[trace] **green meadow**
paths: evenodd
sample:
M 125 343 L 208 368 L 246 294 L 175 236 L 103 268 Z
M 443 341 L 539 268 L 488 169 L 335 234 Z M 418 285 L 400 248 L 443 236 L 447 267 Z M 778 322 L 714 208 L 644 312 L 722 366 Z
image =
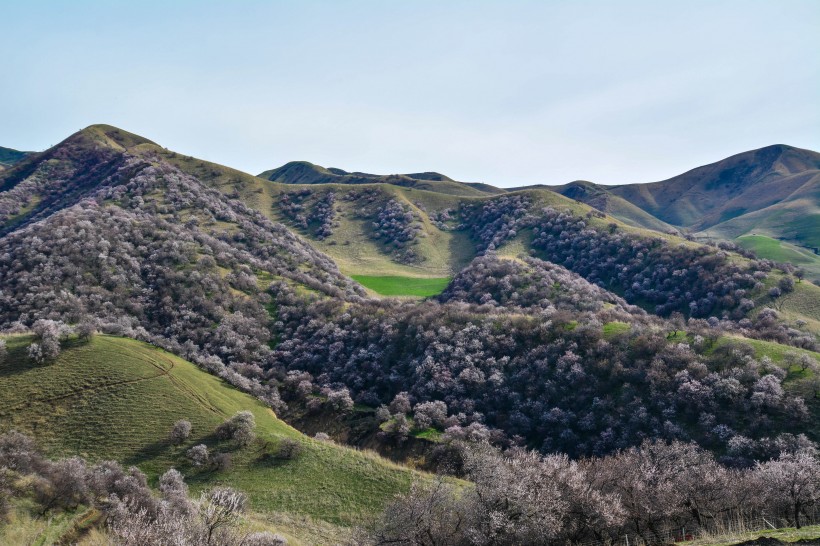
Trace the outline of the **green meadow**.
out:
M 447 286 L 451 280 L 449 277 L 433 278 L 420 278 L 400 276 L 377 276 L 353 275 L 350 277 L 364 286 L 383 296 L 405 296 L 428 297 L 440 294 Z

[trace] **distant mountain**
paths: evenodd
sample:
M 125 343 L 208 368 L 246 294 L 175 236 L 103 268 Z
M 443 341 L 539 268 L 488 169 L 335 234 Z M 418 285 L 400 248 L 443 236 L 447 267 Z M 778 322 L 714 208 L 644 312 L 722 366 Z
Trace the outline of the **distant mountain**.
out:
M 607 188 L 611 193 L 623 198 L 663 221 L 675 226 L 684 227 L 694 232 L 700 232 L 749 214 L 791 201 L 802 199 L 812 199 L 820 182 L 820 153 L 783 145 L 774 145 L 738 154 L 712 164 L 697 168 L 664 181 L 642 184 L 631 184 Z
M 15 164 L 31 154 L 31 152 L 24 152 L 16 150 L 10 148 L 0 147 L 0 171 L 1 171 Z
M 676 228 L 662 221 L 623 198 L 613 194 L 606 187 L 587 181 L 576 181 L 560 186 L 551 186 L 550 189 L 570 198 L 584 203 L 621 220 L 631 226 L 645 228 L 663 232 L 677 232 Z
M 305 161 L 294 161 L 277 168 L 263 172 L 257 176 L 267 180 L 287 184 L 369 184 L 380 183 L 426 190 L 455 195 L 474 196 L 505 193 L 505 190 L 481 183 L 466 183 L 455 181 L 445 175 L 435 172 L 429 172 L 402 174 L 380 175 L 358 172 L 350 172 L 337 168 L 327 168 Z
M 598 186 L 584 181 L 550 188 L 591 205 L 627 223 L 658 230 L 658 226 L 650 218 L 690 233 L 697 238 L 713 240 L 731 240 L 756 252 L 759 257 L 791 263 L 804 269 L 812 280 L 820 281 L 820 160 L 820 153 L 784 145 L 774 145 L 738 154 L 717 162 L 697 168 L 664 181 L 616 186 Z M 645 214 L 636 214 L 636 208 Z

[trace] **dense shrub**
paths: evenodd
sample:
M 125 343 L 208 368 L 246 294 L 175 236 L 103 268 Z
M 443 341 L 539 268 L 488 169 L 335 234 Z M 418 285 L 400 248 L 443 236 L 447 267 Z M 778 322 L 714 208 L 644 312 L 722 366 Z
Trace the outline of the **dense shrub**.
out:
M 783 377 L 778 367 L 753 357 L 753 349 L 739 345 L 713 350 L 709 341 L 719 331 L 704 321 L 691 320 L 687 327 L 694 337 L 687 343 L 673 343 L 666 338 L 676 327 L 638 311 L 626 311 L 623 305 L 583 312 L 536 305 L 533 313 L 488 312 L 496 308 L 458 303 L 371 301 L 352 305 L 329 301 L 310 302 L 289 297 L 277 303 L 283 318 L 275 331 L 280 342 L 265 365 L 268 378 L 298 378 L 308 374 L 334 389 L 345 384 L 355 401 L 375 407 L 390 404 L 390 415 L 408 415 L 413 405 L 441 401 L 449 413 L 440 427 L 452 435 L 482 436 L 502 442 L 520 441 L 546 452 L 561 451 L 575 456 L 607 453 L 632 446 L 646 438 L 693 440 L 716 450 L 725 449 L 733 437 L 741 435 L 765 443 L 772 434 L 804 431 L 807 412 L 804 402 L 780 388 Z M 616 335 L 605 335 L 605 324 L 628 325 Z M 581 302 L 586 296 L 584 281 L 572 281 Z M 737 456 L 735 464 L 748 464 L 749 457 Z
M 312 226 L 314 234 L 320 241 L 332 235 L 336 213 L 335 207 L 336 195 L 334 191 L 327 191 L 317 197 L 311 189 L 305 188 L 299 190 L 282 193 L 274 207 L 281 211 L 299 227 L 306 230 Z
M 638 308 L 627 304 L 624 300 L 560 266 L 534 258 L 525 258 L 523 263 L 515 260 L 498 259 L 491 253 L 486 256 L 475 259 L 455 277 L 440 297 L 441 301 L 460 301 L 469 303 L 497 305 L 511 307 L 551 309 L 562 309 L 572 311 L 597 311 L 609 304 L 634 314 L 643 314 Z
M 613 233 L 588 226 L 581 217 L 546 207 L 534 224 L 535 236 L 532 243 L 543 258 L 572 270 L 591 282 L 620 293 L 631 303 L 641 303 L 654 306 L 654 313 L 665 315 L 678 310 L 695 317 L 704 317 L 716 314 L 721 310 L 736 311 L 734 318 L 742 318 L 747 310 L 740 309 L 747 293 L 756 287 L 755 262 L 743 266 L 731 261 L 725 253 L 707 247 L 684 244 L 673 244 L 659 237 L 655 238 L 617 231 Z
M 321 196 L 317 201 L 309 218 L 309 221 L 317 223 L 318 225 L 315 232 L 318 239 L 322 240 L 332 235 L 336 213 L 334 206 L 336 201 L 336 195 L 333 191 L 328 191 Z
M 709 453 L 687 443 L 645 442 L 639 447 L 619 452 L 611 456 L 574 462 L 561 455 L 540 456 L 519 449 L 504 453 L 482 446 L 464 449 L 465 471 L 476 486 L 461 491 L 441 480 L 426 484 L 418 483 L 388 506 L 376 523 L 359 534 L 357 544 L 450 544 L 454 545 L 491 544 L 519 544 L 548 545 L 619 541 L 626 535 L 649 544 L 673 543 L 683 530 L 715 532 L 731 522 L 733 526 L 765 515 L 767 521 L 798 527 L 820 499 L 820 462 L 815 451 L 783 452 L 778 458 L 755 468 L 740 471 L 723 468 Z
M 379 209 L 373 225 L 376 237 L 394 249 L 394 255 L 399 262 L 408 263 L 415 262 L 419 258 L 409 245 L 414 242 L 418 234 L 422 230 L 419 220 L 409 207 L 392 198 Z
M 495 249 L 503 243 L 516 236 L 520 229 L 529 225 L 532 221 L 529 211 L 533 200 L 523 193 L 490 199 L 482 203 L 461 205 L 459 211 L 462 220 L 461 229 L 466 229 L 477 242 L 477 251 L 482 252 Z

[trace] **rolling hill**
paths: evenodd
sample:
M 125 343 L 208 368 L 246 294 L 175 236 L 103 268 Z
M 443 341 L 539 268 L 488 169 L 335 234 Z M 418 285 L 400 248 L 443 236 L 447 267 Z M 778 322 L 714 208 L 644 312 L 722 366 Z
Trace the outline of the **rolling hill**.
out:
M 255 520 L 305 544 L 334 543 L 352 525 L 379 511 L 390 497 L 406 489 L 417 474 L 370 454 L 322 441 L 310 439 L 278 419 L 269 407 L 181 358 L 147 344 L 125 338 L 97 335 L 88 342 L 69 340 L 55 362 L 40 366 L 27 357 L 25 351 L 31 340 L 30 336 L 7 336 L 8 354 L 0 364 L 0 432 L 15 429 L 34 436 L 51 457 L 80 455 L 92 461 L 115 459 L 126 465 L 136 465 L 153 480 L 170 467 L 180 469 L 195 492 L 217 484 L 234 486 L 250 495 Z M 238 450 L 215 438 L 214 428 L 238 411 L 250 410 L 256 418 L 258 438 L 251 446 Z M 233 455 L 232 468 L 224 471 L 193 468 L 184 455 L 187 448 L 203 442 L 213 450 L 226 450 Z M 173 424 L 183 418 L 194 424 L 191 437 L 181 445 L 173 445 L 167 437 Z M 285 439 L 297 441 L 303 447 L 301 454 L 291 461 L 277 458 L 277 447 Z
M 718 162 L 698 168 L 664 181 L 645 184 L 632 184 L 607 188 L 611 193 L 623 198 L 663 221 L 691 232 L 697 237 L 732 240 L 745 235 L 761 235 L 805 248 L 817 253 L 820 248 L 820 153 L 783 145 L 774 145 L 733 156 Z M 767 254 L 768 247 L 758 246 L 757 251 L 761 257 L 775 259 L 783 253 Z M 813 277 L 818 278 L 816 268 Z
M 611 193 L 608 188 L 586 181 L 575 181 L 561 186 L 552 186 L 548 188 L 565 196 L 582 202 L 592 207 L 616 218 L 633 227 L 639 227 L 666 233 L 677 233 L 677 229 L 664 222 L 623 198 Z
M 458 182 L 440 173 L 431 172 L 385 175 L 378 175 L 359 172 L 349 172 L 336 168 L 326 168 L 304 161 L 294 161 L 286 164 L 278 168 L 266 171 L 258 175 L 261 178 L 285 184 L 392 184 L 397 186 L 427 190 L 448 194 L 463 196 L 471 196 L 503 194 L 505 190 L 481 183 L 468 183 Z
M 193 221 L 185 228 L 233 239 L 240 222 L 219 220 L 220 214 L 281 225 L 276 236 L 290 240 L 281 258 L 318 264 L 311 274 L 316 282 L 333 284 L 337 289 L 354 290 L 347 276 L 392 277 L 439 279 L 453 277 L 483 250 L 484 243 L 476 238 L 476 222 L 487 222 L 489 218 L 468 218 L 467 211 L 518 200 L 525 204 L 517 211 L 534 221 L 546 206 L 585 218 L 590 227 L 606 231 L 613 222 L 623 231 L 651 239 L 685 246 L 694 244 L 655 230 L 664 226 L 620 198 L 602 194 L 602 187 L 586 183 L 568 184 L 562 190 L 609 208 L 613 215 L 600 217 L 592 206 L 544 188 L 531 188 L 489 196 L 467 185 L 475 195 L 455 195 L 449 191 L 434 191 L 439 185 L 453 183 L 438 175 L 414 175 L 419 183 L 431 184 L 430 190 L 387 183 L 278 183 L 164 149 L 150 140 L 110 126 L 100 125 L 87 128 L 46 152 L 27 158 L 0 176 L 0 188 L 13 190 L 0 195 L 0 232 L 11 232 L 72 206 L 104 190 L 107 194 L 137 172 L 125 172 L 125 165 L 151 165 L 179 173 L 180 180 L 169 194 L 166 180 L 158 177 L 149 199 L 175 213 L 160 215 L 179 225 L 178 217 Z M 526 226 L 511 237 L 504 236 L 492 245 L 496 253 L 511 255 L 537 253 L 531 246 L 532 230 Z M 167 203 L 167 197 L 192 188 L 208 193 L 208 200 L 221 195 L 225 203 L 214 204 L 208 213 L 185 202 Z M 283 275 L 294 279 L 292 264 L 257 274 L 262 287 Z M 294 169 L 342 180 L 350 174 L 296 162 Z M 492 219 L 499 226 L 523 221 L 502 214 Z M 231 214 L 215 210 L 226 205 L 233 208 Z M 4 208 L 3 197 L 14 203 Z M 374 175 L 360 175 L 367 181 Z M 634 224 L 655 226 L 649 229 Z
M 363 415 L 368 439 L 397 447 L 410 436 L 440 440 L 475 438 L 573 457 L 603 456 L 639 445 L 644 439 L 688 441 L 740 465 L 771 456 L 774 443 L 816 439 L 817 400 L 806 401 L 813 389 L 820 327 L 820 288 L 766 262 L 679 236 L 670 225 L 604 187 L 578 181 L 553 191 L 542 187 L 497 192 L 432 173 L 378 176 L 294 163 L 260 177 L 171 151 L 147 139 L 107 125 L 94 125 L 42 153 L 25 157 L 0 175 L 0 329 L 5 330 L 9 353 L 0 366 L 0 426 L 33 433 L 54 456 L 79 453 L 93 460 L 110 457 L 142 467 L 153 479 L 170 465 L 182 467 L 194 491 L 222 482 L 248 492 L 256 518 L 311 543 L 326 542 L 378 510 L 419 475 L 371 456 L 306 438 L 277 419 L 270 409 L 288 405 L 338 423 L 351 414 Z M 213 436 L 215 426 L 241 408 L 251 410 L 259 424 L 259 439 L 248 449 L 237 449 Z M 205 442 L 215 451 L 233 450 L 233 468 L 217 472 L 188 466 L 182 453 L 194 442 Z M 745 237 L 741 243 L 794 260 L 812 258 L 798 247 L 778 247 L 774 238 Z M 103 332 L 85 343 L 69 336 L 60 355 L 49 358 L 48 332 L 89 331 Z M 192 421 L 195 435 L 181 448 L 165 441 L 171 423 L 182 417 Z M 744 185 L 764 170 L 806 167 L 783 150 L 769 167 L 752 167 Z M 276 455 L 284 439 L 298 441 L 304 452 L 293 460 Z M 718 214 L 702 204 L 696 215 Z M 769 160 L 766 153 L 739 166 Z M 35 332 L 42 345 L 29 349 Z
M 689 228 L 693 231 L 701 231 L 751 212 L 761 210 L 801 194 L 818 183 L 820 172 L 820 153 L 781 145 L 774 145 L 738 154 L 712 164 L 697 168 L 680 175 L 661 182 L 616 186 L 609 188 L 612 193 L 624 198 L 660 219 L 672 225 Z
M 820 280 L 820 271 L 807 254 L 820 251 L 820 153 L 782 145 L 775 145 L 736 155 L 661 182 L 611 186 L 579 181 L 557 186 L 538 185 L 504 190 L 490 186 L 457 182 L 437 173 L 423 173 L 386 176 L 324 168 L 307 162 L 293 162 L 261 174 L 262 178 L 290 185 L 349 185 L 390 184 L 404 189 L 399 192 L 411 205 L 418 200 L 405 193 L 410 188 L 459 197 L 449 203 L 452 208 L 465 197 L 481 198 L 506 192 L 550 190 L 599 210 L 629 226 L 665 233 L 677 233 L 682 230 L 707 240 L 733 240 L 746 235 L 765 236 L 796 247 L 803 259 L 792 263 L 805 269 L 812 280 Z M 430 271 L 424 272 L 425 267 L 399 268 L 373 260 L 384 251 L 371 248 L 363 255 L 359 249 L 369 246 L 363 240 L 362 230 L 358 229 L 352 252 L 342 254 L 318 241 L 319 245 L 348 271 L 360 272 L 359 268 L 375 275 L 440 276 L 453 274 L 465 263 L 463 259 L 446 264 L 435 258 L 429 261 Z M 775 245 L 756 245 L 755 252 L 762 258 L 782 260 L 784 256 L 797 257 L 794 253 L 774 251 Z M 441 247 L 441 236 L 434 236 L 433 246 Z M 433 255 L 422 246 L 419 251 L 422 256 Z M 747 241 L 737 240 L 740 245 L 751 248 Z M 442 210 L 441 204 L 433 204 L 433 211 Z M 424 234 L 434 234 L 427 225 Z M 332 239 L 327 243 L 340 244 Z
M 17 163 L 27 156 L 31 154 L 31 152 L 24 152 L 0 146 L 0 171 L 4 170 Z

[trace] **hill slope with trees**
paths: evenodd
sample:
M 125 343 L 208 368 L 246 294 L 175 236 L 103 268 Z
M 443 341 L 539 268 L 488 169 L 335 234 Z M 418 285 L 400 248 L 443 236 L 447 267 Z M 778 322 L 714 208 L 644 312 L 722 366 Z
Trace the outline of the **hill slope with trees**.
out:
M 434 189 L 451 181 L 415 174 L 429 189 L 386 183 L 280 183 L 168 151 L 149 140 L 109 126 L 92 126 L 0 173 L 0 329 L 12 335 L 3 348 L 18 369 L 1 380 L 20 396 L 44 380 L 35 372 L 48 368 L 68 386 L 99 368 L 93 348 L 127 345 L 139 354 L 151 343 L 216 375 L 275 411 L 291 406 L 309 415 L 363 416 L 373 441 L 400 451 L 411 437 L 426 441 L 416 465 L 464 474 L 464 441 L 517 452 L 561 453 L 571 458 L 625 456 L 643 445 L 689 445 L 728 468 L 743 468 L 811 448 L 818 431 L 818 347 L 820 291 L 790 267 L 755 257 L 733 243 L 707 245 L 625 223 L 584 203 L 541 188 L 490 195 L 460 195 Z M 424 299 L 372 298 L 349 274 L 453 277 L 440 296 Z M 345 478 L 326 486 L 336 496 L 362 493 L 361 511 L 377 512 L 388 496 L 410 483 L 402 472 L 361 483 Z M 38 418 L 47 409 L 31 406 L 33 412 L 14 426 L 37 422 L 45 443 L 80 426 L 69 408 Z M 101 436 L 92 432 L 57 441 L 68 453 L 110 447 L 106 440 L 85 444 L 96 437 L 119 438 L 100 421 Z M 135 455 L 124 440 L 115 457 L 145 459 L 148 470 L 168 455 L 159 445 Z M 357 518 L 336 505 L 309 513 L 331 524 L 349 525 Z M 236 480 L 251 480 L 267 463 L 240 457 Z M 136 366 L 132 374 L 160 373 L 163 388 L 184 388 L 159 366 Z M 248 482 L 253 503 L 277 502 L 289 489 L 265 492 Z M 190 456 L 202 459 L 225 431 L 242 430 L 242 422 L 231 422 Z M 384 463 L 364 457 L 353 462 L 377 473 Z M 199 395 L 210 387 L 183 389 L 207 407 L 214 402 Z M 313 476 L 329 471 L 330 459 L 316 460 Z M 126 380 L 130 390 L 148 386 L 150 382 Z M 271 421 L 272 445 L 282 423 Z M 73 345 L 71 334 L 92 341 Z M 101 399 L 87 402 L 91 406 L 116 402 Z M 299 495 L 286 500 L 299 507 Z
M 114 460 L 139 467 L 153 484 L 172 467 L 182 472 L 193 494 L 227 484 L 245 493 L 257 520 L 270 522 L 278 533 L 325 542 L 379 510 L 397 493 L 406 491 L 416 474 L 372 455 L 306 437 L 276 418 L 270 407 L 178 357 L 150 345 L 126 338 L 99 335 L 83 338 L 68 333 L 62 337 L 60 354 L 40 364 L 27 353 L 35 338 L 25 335 L 4 336 L 5 350 L 0 365 L 3 381 L 0 433 L 14 430 L 31 435 L 51 458 L 81 455 L 91 462 Z M 250 412 L 255 422 L 248 443 L 219 433 L 221 425 L 242 410 Z M 195 458 L 192 448 L 205 445 L 204 458 Z M 179 422 L 187 423 L 187 429 L 177 431 Z

